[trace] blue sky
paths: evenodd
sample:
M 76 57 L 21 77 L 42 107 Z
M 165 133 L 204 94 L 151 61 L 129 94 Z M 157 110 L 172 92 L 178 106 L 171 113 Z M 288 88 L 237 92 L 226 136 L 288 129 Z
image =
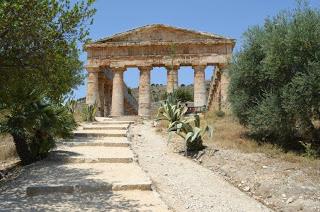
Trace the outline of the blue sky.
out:
M 94 40 L 112 35 L 114 34 L 145 25 L 158 23 L 219 34 L 237 39 L 237 44 L 236 49 L 240 47 L 242 33 L 251 26 L 263 23 L 266 17 L 275 15 L 279 10 L 294 8 L 296 4 L 294 0 L 97 0 L 95 4 L 97 12 L 94 18 L 94 23 L 90 29 L 90 37 Z M 125 72 L 124 79 L 128 87 L 137 87 L 139 78 L 139 73 L 137 69 L 129 69 Z M 157 83 L 166 84 L 166 72 L 164 68 L 154 68 L 151 74 L 151 83 Z M 184 67 L 179 70 L 179 83 L 190 84 L 193 80 L 193 70 L 188 67 Z M 75 92 L 75 97 L 78 98 L 85 96 L 86 92 L 86 84 L 79 87 Z M 320 0 L 310 0 L 311 5 L 320 8 Z M 206 71 L 206 78 L 210 79 L 213 67 L 208 67 Z M 86 61 L 86 54 L 82 52 L 81 60 Z

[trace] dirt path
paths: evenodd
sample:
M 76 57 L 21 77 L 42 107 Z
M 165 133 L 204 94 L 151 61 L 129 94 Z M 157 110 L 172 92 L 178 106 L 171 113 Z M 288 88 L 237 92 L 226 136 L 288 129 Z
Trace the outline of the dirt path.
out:
M 271 211 L 263 205 L 231 185 L 209 169 L 205 168 L 190 160 L 169 151 L 166 142 L 160 135 L 156 134 L 155 130 L 152 126 L 150 121 L 145 121 L 144 124 L 138 124 L 131 126 L 130 133 L 132 142 L 132 146 L 138 157 L 139 163 L 153 181 L 158 191 L 163 199 L 173 210 L 178 211 L 244 211 L 246 212 Z

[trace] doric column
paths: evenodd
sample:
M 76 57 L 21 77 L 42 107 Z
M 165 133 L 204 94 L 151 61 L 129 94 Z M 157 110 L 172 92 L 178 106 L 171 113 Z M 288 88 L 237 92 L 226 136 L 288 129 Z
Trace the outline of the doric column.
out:
M 139 107 L 138 114 L 139 116 L 148 117 L 150 116 L 151 102 L 150 83 L 150 72 L 152 68 L 153 67 L 139 67 L 140 72 L 139 89 Z
M 226 65 L 222 64 L 220 64 L 219 67 L 221 73 L 220 82 L 220 92 L 219 90 L 220 96 L 220 107 L 221 107 L 225 109 L 229 106 L 227 101 L 227 97 L 229 82 L 228 69 L 226 69 Z
M 104 102 L 105 98 L 104 91 L 104 87 L 105 79 L 104 74 L 103 72 L 99 72 L 98 79 L 98 86 L 99 94 L 96 103 L 97 101 L 97 111 L 96 116 L 101 117 L 105 116 L 104 115 Z
M 99 79 L 98 74 L 100 70 L 99 67 L 95 67 L 87 66 L 86 69 L 88 71 L 87 90 L 86 100 L 86 104 L 91 105 L 92 105 L 96 104 L 99 96 L 99 87 L 98 83 Z
M 179 67 L 177 66 L 166 66 L 167 72 L 167 93 L 171 93 L 176 89 L 178 88 L 178 71 Z
M 197 107 L 205 106 L 206 104 L 206 96 L 205 77 L 205 70 L 206 66 L 202 65 L 195 65 L 197 66 L 193 66 L 194 72 L 194 106 Z
M 125 70 L 125 68 L 121 67 L 123 68 L 115 68 L 111 71 L 113 71 L 113 79 L 112 98 L 112 103 L 111 116 L 120 116 L 124 115 L 124 90 L 123 73 Z
M 174 70 L 173 74 L 174 82 L 174 90 L 178 89 L 178 73 L 179 67 L 178 67 Z

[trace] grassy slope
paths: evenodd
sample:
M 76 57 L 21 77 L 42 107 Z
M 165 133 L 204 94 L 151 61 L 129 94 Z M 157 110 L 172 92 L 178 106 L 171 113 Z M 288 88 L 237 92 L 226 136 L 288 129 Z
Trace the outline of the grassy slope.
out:
M 217 117 L 214 112 L 210 112 L 204 116 L 202 120 L 202 124 L 206 123 L 214 128 L 214 134 L 212 138 L 206 138 L 206 143 L 209 145 L 213 145 L 219 148 L 224 149 L 235 149 L 245 153 L 264 153 L 270 157 L 278 158 L 290 162 L 298 162 L 314 164 L 319 164 L 320 159 L 315 160 L 301 156 L 294 152 L 285 152 L 279 147 L 275 145 L 268 143 L 260 143 L 254 140 L 247 136 L 248 132 L 246 128 L 239 124 L 236 118 L 228 112 L 224 117 Z

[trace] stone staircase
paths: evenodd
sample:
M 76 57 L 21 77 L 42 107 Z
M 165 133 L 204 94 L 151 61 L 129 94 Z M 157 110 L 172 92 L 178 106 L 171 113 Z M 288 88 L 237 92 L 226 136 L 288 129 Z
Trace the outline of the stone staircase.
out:
M 125 110 L 125 114 L 130 115 L 137 115 L 138 113 L 138 102 L 135 97 L 131 94 L 129 93 L 128 88 L 125 84 L 124 87 L 124 98 Z
M 134 154 L 130 147 L 130 143 L 127 137 L 127 130 L 132 121 L 117 121 L 109 119 L 101 119 L 101 121 L 83 125 L 74 132 L 74 138 L 60 142 L 55 150 L 51 152 L 46 164 L 37 168 L 40 173 L 42 168 L 47 173 L 46 177 L 35 175 L 26 190 L 27 195 L 33 198 L 41 198 L 41 196 L 66 194 L 71 195 L 78 195 L 84 193 L 89 193 L 94 196 L 104 192 L 109 195 L 120 195 L 119 192 L 130 202 L 131 200 L 135 202 L 135 208 L 125 208 L 129 211 L 138 211 L 141 209 L 149 211 L 168 211 L 167 207 L 163 203 L 152 189 L 152 184 L 150 180 L 136 162 L 134 158 Z M 132 192 L 137 194 L 132 198 Z M 119 204 L 123 204 L 122 200 Z
M 211 78 L 211 80 L 209 88 L 209 92 L 207 100 L 207 110 L 211 111 L 214 110 L 220 110 L 221 105 L 219 105 L 221 101 L 222 100 L 219 100 L 220 95 L 219 92 L 219 88 L 220 84 L 221 74 L 219 71 L 215 71 Z

